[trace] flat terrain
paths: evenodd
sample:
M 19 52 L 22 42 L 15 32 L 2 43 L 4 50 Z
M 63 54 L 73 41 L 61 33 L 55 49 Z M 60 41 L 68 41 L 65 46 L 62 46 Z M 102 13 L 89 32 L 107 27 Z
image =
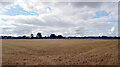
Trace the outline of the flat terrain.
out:
M 3 65 L 117 65 L 118 63 L 118 40 L 116 39 L 3 39 L 2 42 L 2 59 Z

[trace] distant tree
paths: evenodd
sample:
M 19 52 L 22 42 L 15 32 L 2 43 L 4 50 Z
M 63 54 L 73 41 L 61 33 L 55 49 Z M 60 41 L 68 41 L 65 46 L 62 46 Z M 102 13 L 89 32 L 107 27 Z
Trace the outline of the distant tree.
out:
M 21 38 L 26 39 L 26 36 L 25 35 Z
M 31 33 L 30 38 L 33 38 L 35 36 L 32 34 Z
M 102 36 L 102 38 L 106 37 L 108 36 Z
M 56 38 L 56 35 L 54 34 L 52 34 L 51 33 L 50 38 Z
M 58 35 L 58 38 L 62 38 L 63 36 L 62 35 Z
M 42 38 L 42 37 L 41 33 L 37 33 L 37 37 L 36 35 L 37 38 Z

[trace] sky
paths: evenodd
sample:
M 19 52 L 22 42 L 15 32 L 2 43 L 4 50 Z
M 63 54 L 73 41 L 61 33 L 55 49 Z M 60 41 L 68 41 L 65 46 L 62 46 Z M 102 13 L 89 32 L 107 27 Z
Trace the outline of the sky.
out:
M 2 29 L 0 35 L 5 36 L 17 36 L 28 35 L 28 37 L 31 33 L 35 35 L 39 32 L 41 32 L 43 36 L 48 36 L 51 34 L 61 35 L 66 36 L 103 36 L 118 36 L 118 3 L 116 2 L 41 2 L 38 0 L 36 0 L 34 3 L 33 0 L 26 0 L 22 1 L 18 0 L 11 2 L 0 2 L 0 28 Z

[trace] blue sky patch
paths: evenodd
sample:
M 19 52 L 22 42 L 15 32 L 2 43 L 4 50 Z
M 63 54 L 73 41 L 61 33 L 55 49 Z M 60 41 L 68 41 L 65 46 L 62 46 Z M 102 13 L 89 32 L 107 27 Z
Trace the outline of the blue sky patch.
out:
M 12 16 L 21 15 L 40 15 L 35 12 L 31 11 L 26 11 L 18 5 L 14 6 L 16 7 L 11 7 L 11 8 L 6 10 L 8 11 L 2 14 L 4 15 L 8 15 Z
M 109 16 L 109 13 L 105 12 L 107 11 L 101 10 L 103 11 L 98 11 L 96 12 L 96 16 L 92 17 L 95 18 L 99 18 L 105 16 Z
M 108 22 L 118 22 L 118 20 L 108 20 L 110 21 L 105 21 Z

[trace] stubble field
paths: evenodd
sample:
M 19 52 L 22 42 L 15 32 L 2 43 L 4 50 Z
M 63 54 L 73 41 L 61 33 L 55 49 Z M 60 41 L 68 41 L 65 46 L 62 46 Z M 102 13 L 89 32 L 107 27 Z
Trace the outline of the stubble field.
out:
M 2 64 L 5 65 L 117 65 L 118 63 L 118 40 L 116 39 L 2 39 Z

